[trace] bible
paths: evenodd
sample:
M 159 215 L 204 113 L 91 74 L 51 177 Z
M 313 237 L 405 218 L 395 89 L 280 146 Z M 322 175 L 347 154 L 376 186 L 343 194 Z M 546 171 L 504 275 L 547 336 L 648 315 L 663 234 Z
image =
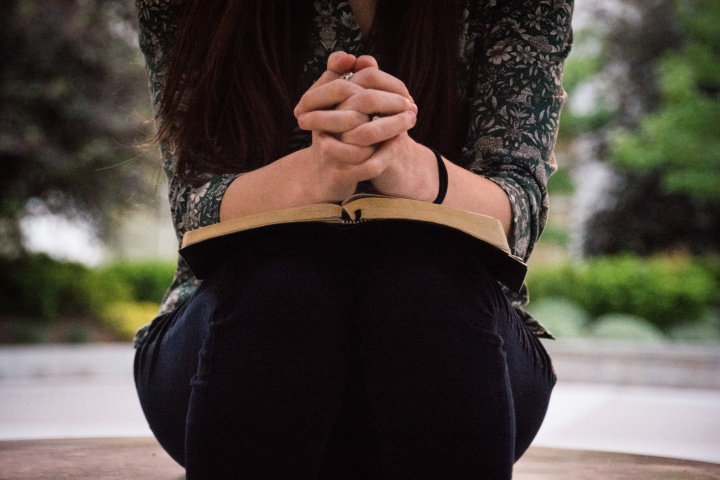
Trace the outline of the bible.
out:
M 512 255 L 500 221 L 492 217 L 431 203 L 400 198 L 365 194 L 359 194 L 351 197 L 341 204 L 323 203 L 265 212 L 219 223 L 189 231 L 183 237 L 180 254 L 198 279 L 202 279 L 209 275 L 227 253 L 237 246 L 249 232 L 272 229 L 282 225 L 316 223 L 343 226 L 361 226 L 379 222 L 418 222 L 446 231 L 451 235 L 457 235 L 467 242 L 467 248 L 475 249 L 499 282 L 514 291 L 520 291 L 528 267 L 521 259 Z

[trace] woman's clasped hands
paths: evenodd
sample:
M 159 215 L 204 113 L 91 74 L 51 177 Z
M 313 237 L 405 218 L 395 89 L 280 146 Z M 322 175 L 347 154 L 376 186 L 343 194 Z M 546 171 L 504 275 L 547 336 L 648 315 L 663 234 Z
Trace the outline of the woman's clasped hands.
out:
M 354 193 L 359 182 L 369 180 L 380 194 L 431 201 L 437 193 L 438 175 L 434 154 L 427 148 L 415 142 L 407 133 L 416 123 L 418 108 L 403 82 L 378 68 L 376 60 L 369 56 L 358 57 L 342 52 L 336 52 L 329 56 L 327 72 L 303 95 L 294 112 L 300 128 L 312 131 L 312 145 L 308 148 L 311 182 L 317 201 L 342 201 Z

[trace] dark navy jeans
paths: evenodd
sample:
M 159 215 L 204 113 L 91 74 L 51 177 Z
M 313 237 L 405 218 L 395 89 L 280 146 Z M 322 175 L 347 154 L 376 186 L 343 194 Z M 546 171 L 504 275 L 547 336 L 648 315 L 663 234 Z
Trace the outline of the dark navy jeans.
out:
M 370 225 L 347 229 L 324 226 L 298 226 L 244 246 L 207 279 L 188 301 L 171 313 L 157 318 L 136 353 L 135 378 L 141 404 L 153 433 L 172 457 L 187 468 L 187 479 L 434 478 L 511 479 L 513 465 L 530 444 L 542 423 L 555 380 L 550 362 L 540 342 L 528 332 L 480 258 L 465 241 L 431 226 L 398 223 Z

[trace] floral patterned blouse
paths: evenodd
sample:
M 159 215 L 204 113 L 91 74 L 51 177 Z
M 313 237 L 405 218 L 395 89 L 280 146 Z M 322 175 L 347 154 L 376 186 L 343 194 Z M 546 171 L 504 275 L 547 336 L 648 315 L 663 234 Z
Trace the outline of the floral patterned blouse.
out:
M 458 53 L 461 69 L 461 97 L 469 104 L 471 116 L 461 157 L 450 160 L 497 183 L 509 196 L 513 214 L 513 253 L 524 259 L 528 258 L 545 225 L 548 210 L 547 179 L 557 168 L 553 152 L 561 111 L 566 95 L 561 85 L 563 63 L 569 52 L 572 40 L 571 21 L 574 0 L 465 0 L 462 13 L 463 25 Z M 366 53 L 363 36 L 347 0 L 318 0 L 313 3 L 315 9 L 312 56 L 308 59 L 301 83 L 308 88 L 326 69 L 327 57 L 334 51 L 342 50 L 356 55 Z M 179 242 L 187 231 L 219 222 L 219 208 L 224 193 L 236 175 L 228 174 L 209 176 L 205 184 L 197 188 L 181 183 L 175 173 L 175 163 L 172 153 L 163 148 L 163 167 L 169 182 L 169 196 L 173 221 Z M 136 0 L 139 18 L 141 51 L 145 54 L 153 105 L 158 106 L 168 54 L 175 37 L 184 0 Z M 190 296 L 200 283 L 180 258 L 174 279 L 162 303 L 160 314 L 169 312 Z M 520 294 L 506 292 L 532 332 L 539 336 L 552 338 L 546 330 L 522 310 L 528 299 L 524 288 Z M 292 139 L 293 148 L 298 149 L 310 145 L 310 133 L 296 129 Z M 147 325 L 136 334 L 136 341 L 144 337 Z

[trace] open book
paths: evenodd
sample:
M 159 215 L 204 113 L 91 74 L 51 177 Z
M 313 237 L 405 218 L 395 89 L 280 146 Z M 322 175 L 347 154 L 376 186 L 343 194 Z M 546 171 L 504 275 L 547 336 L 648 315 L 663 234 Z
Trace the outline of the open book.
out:
M 488 267 L 498 280 L 512 290 L 519 291 L 528 268 L 520 258 L 512 255 L 500 221 L 492 217 L 421 201 L 375 195 L 359 194 L 350 198 L 341 204 L 316 204 L 266 212 L 219 223 L 187 232 L 184 236 L 180 253 L 198 279 L 204 279 L 222 261 L 233 241 L 242 237 L 244 232 L 270 228 L 277 225 L 314 222 L 327 224 L 362 225 L 368 222 L 406 221 L 430 224 L 457 232 L 469 240 L 469 248 L 477 249 Z

